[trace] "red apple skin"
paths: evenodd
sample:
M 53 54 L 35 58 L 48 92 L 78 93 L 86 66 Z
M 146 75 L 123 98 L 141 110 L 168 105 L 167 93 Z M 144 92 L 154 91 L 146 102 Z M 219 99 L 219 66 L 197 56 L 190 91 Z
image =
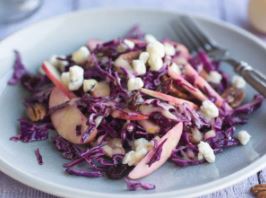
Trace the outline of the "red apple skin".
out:
M 114 110 L 111 115 L 112 115 L 113 118 L 121 119 L 126 120 L 130 120 L 134 121 L 139 120 L 146 120 L 150 117 L 145 115 L 144 115 L 140 113 L 136 112 L 133 113 L 133 112 L 130 113 L 125 110 L 126 111 L 120 110 Z
M 160 158 L 158 161 L 156 161 L 149 166 L 147 163 L 149 162 L 151 158 L 154 154 L 154 149 L 148 152 L 148 153 L 135 167 L 129 174 L 128 177 L 131 179 L 139 179 L 148 175 L 149 175 L 156 170 L 162 166 L 168 159 L 171 156 L 172 152 L 176 147 L 180 139 L 182 132 L 183 128 L 183 124 L 184 123 L 180 122 L 171 129 L 159 140 L 158 144 L 163 143 L 161 142 L 166 141 L 165 142 L 162 147 L 162 150 Z
M 216 98 L 216 100 L 215 104 L 219 107 L 221 107 L 224 103 L 226 106 L 226 108 L 230 109 L 228 110 L 232 110 L 232 109 L 224 100 L 213 88 L 204 78 L 199 75 L 199 73 L 189 64 L 187 64 L 184 66 L 185 68 L 186 75 L 189 75 L 194 76 L 195 80 L 194 85 L 202 89 L 207 88 L 209 90 L 210 94 Z
M 98 46 L 96 45 L 100 45 L 104 42 L 102 40 L 96 39 L 90 39 L 87 43 L 88 48 L 92 51 Z
M 194 96 L 201 101 L 208 100 L 208 97 L 203 94 L 199 89 L 191 84 L 187 81 L 180 75 L 175 73 L 171 73 L 169 72 L 170 77 L 173 79 L 177 80 L 183 85 L 180 85 Z
M 66 86 L 60 81 L 60 78 L 59 74 L 54 74 L 56 73 L 52 72 L 51 67 L 54 67 L 50 64 L 51 63 L 45 62 L 42 64 L 42 68 L 47 76 L 57 88 L 61 90 L 68 98 L 74 98 L 76 97 L 74 93 L 68 90 Z
M 87 119 L 82 113 L 76 106 L 77 105 L 71 105 L 66 107 L 62 109 L 58 110 L 51 115 L 51 120 L 58 134 L 70 142 L 74 144 L 81 144 L 88 143 L 92 142 L 95 138 L 97 134 L 97 130 L 92 131 L 87 141 L 86 142 L 82 142 L 82 135 L 77 136 L 76 133 L 76 126 L 79 125 L 81 126 L 81 134 L 83 134 L 88 128 L 87 123 L 86 125 Z M 60 89 L 56 88 L 54 88 L 51 93 L 49 100 L 49 108 L 59 105 L 65 102 L 69 101 L 69 99 Z
M 166 101 L 173 105 L 177 106 L 181 105 L 185 103 L 189 105 L 192 109 L 196 109 L 198 108 L 197 105 L 187 100 L 182 99 L 174 97 L 174 96 L 169 95 L 156 91 L 151 90 L 144 88 L 142 88 L 141 91 L 143 93 L 150 96 Z

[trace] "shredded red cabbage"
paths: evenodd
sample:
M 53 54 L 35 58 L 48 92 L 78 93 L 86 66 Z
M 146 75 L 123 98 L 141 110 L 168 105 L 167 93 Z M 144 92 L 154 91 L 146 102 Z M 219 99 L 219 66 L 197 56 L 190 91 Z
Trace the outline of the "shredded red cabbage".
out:
M 159 160 L 160 160 L 162 149 L 162 148 L 164 144 L 167 140 L 167 139 L 168 138 L 164 139 L 159 145 L 155 139 L 154 145 L 153 154 L 148 162 L 147 161 L 148 166 L 150 166 L 155 162 Z
M 43 165 L 43 159 L 41 153 L 40 155 L 40 151 L 38 147 L 34 152 L 35 155 L 38 163 L 39 165 Z
M 65 169 L 66 173 L 70 174 L 71 175 L 80 176 L 93 178 L 91 177 L 101 177 L 102 175 L 103 174 L 99 171 L 90 171 L 80 170 L 72 168 L 69 168 Z
M 22 118 L 21 120 L 20 118 L 20 133 L 17 135 L 10 138 L 11 140 L 16 141 L 29 142 L 45 140 L 48 138 L 48 134 L 50 129 L 52 129 L 52 127 L 50 123 L 34 123 L 28 120 Z
M 157 187 L 153 184 L 145 183 L 137 181 L 131 180 L 127 178 L 125 178 L 126 186 L 127 184 L 127 189 L 131 191 L 135 191 L 140 189 L 147 190 L 153 190 Z
M 67 159 L 72 160 L 76 158 L 80 155 L 81 149 L 78 145 L 76 145 L 72 144 L 63 138 L 59 136 L 55 136 L 57 137 L 54 137 L 53 142 L 56 148 L 60 153 L 61 151 L 62 156 Z
M 15 85 L 19 83 L 21 79 L 27 72 L 23 63 L 22 64 L 20 53 L 16 50 L 14 51 L 15 55 L 15 61 L 13 67 L 13 72 L 12 76 L 8 82 L 9 85 Z

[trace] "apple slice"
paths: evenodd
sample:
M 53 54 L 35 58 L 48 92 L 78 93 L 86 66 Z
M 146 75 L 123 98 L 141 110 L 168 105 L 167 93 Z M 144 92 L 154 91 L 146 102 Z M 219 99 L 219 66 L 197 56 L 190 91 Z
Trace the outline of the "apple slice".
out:
M 147 133 L 152 134 L 156 134 L 160 132 L 160 126 L 157 125 L 151 121 L 147 120 L 141 120 L 137 122 L 145 129 Z
M 42 68 L 47 76 L 57 88 L 61 90 L 68 98 L 74 98 L 76 97 L 74 93 L 68 90 L 66 86 L 62 83 L 60 79 L 60 75 L 59 73 L 53 65 L 48 62 L 45 61 L 42 65 Z
M 96 39 L 90 39 L 87 43 L 88 48 L 92 51 L 95 49 L 96 49 L 97 45 L 100 45 L 104 42 L 102 40 Z
M 181 105 L 185 103 L 189 105 L 192 109 L 197 109 L 197 105 L 196 105 L 193 103 L 189 101 L 182 99 L 174 97 L 170 95 L 165 94 L 160 92 L 151 90 L 144 88 L 142 88 L 141 91 L 143 93 L 150 96 L 166 101 L 173 105 L 177 106 Z
M 226 104 L 226 107 L 230 110 L 232 109 L 224 100 L 212 87 L 204 78 L 199 75 L 199 74 L 190 64 L 186 64 L 185 67 L 186 76 L 187 75 L 193 76 L 195 78 L 195 82 L 194 85 L 198 87 L 202 90 L 206 90 L 207 89 L 210 95 L 216 98 L 216 100 L 215 104 L 219 107 L 220 107 L 224 104 Z
M 111 115 L 112 115 L 113 118 L 123 119 L 124 120 L 146 120 L 150 117 L 137 112 L 129 112 L 125 110 L 114 110 Z
M 158 145 L 164 141 L 165 141 L 162 147 L 160 158 L 158 161 L 156 161 L 150 165 L 148 165 L 149 162 L 154 155 L 155 153 L 155 148 L 148 152 L 148 153 L 135 167 L 129 174 L 128 177 L 131 179 L 138 179 L 146 176 L 149 175 L 163 165 L 168 159 L 171 156 L 172 152 L 176 147 L 180 139 L 182 133 L 183 127 L 183 123 L 181 122 L 177 124 L 171 129 L 158 141 Z
M 62 109 L 58 110 L 51 114 L 51 120 L 58 134 L 70 142 L 74 144 L 79 144 L 88 143 L 92 142 L 95 138 L 97 133 L 96 129 L 92 131 L 87 141 L 86 142 L 82 142 L 82 134 L 88 129 L 88 125 L 86 124 L 87 120 L 87 119 L 83 114 L 76 106 L 77 105 L 72 105 L 65 107 Z M 49 100 L 49 108 L 59 105 L 68 101 L 69 101 L 69 98 L 65 95 L 63 91 L 55 87 L 52 91 Z M 76 132 L 76 128 L 77 126 L 81 126 L 81 135 L 77 135 Z
M 179 73 L 175 72 L 172 70 L 168 70 L 168 75 L 173 79 L 177 81 L 178 81 L 178 86 L 180 83 L 180 87 L 181 86 L 195 97 L 201 101 L 209 100 L 208 99 L 199 89 L 195 87 L 183 78 Z
M 110 85 L 109 86 L 108 82 L 104 81 L 100 82 L 98 82 L 95 87 L 94 87 L 92 91 L 92 95 L 95 97 L 105 97 L 109 96 L 111 92 Z

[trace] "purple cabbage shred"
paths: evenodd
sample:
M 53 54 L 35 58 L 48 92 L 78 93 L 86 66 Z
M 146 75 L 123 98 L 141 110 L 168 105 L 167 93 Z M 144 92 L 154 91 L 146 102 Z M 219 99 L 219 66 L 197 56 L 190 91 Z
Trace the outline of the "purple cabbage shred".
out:
M 95 171 L 91 170 L 93 171 L 80 170 L 72 168 L 68 168 L 64 171 L 70 175 L 72 175 L 86 177 L 92 178 L 97 177 L 101 177 L 102 175 L 103 174 L 99 171 Z
M 159 160 L 160 160 L 162 149 L 162 148 L 164 144 L 167 140 L 167 138 L 165 139 L 159 144 L 158 145 L 157 141 L 155 141 L 153 150 L 153 154 L 150 159 L 147 163 L 147 164 L 149 167 L 155 162 Z
M 153 184 L 140 182 L 138 181 L 130 180 L 129 178 L 125 178 L 126 186 L 127 184 L 127 189 L 131 191 L 135 191 L 140 189 L 147 190 L 153 190 L 157 187 Z
M 38 163 L 39 165 L 43 165 L 43 158 L 40 152 L 39 148 L 37 148 L 34 152 L 35 155 Z
M 14 51 L 15 55 L 15 61 L 13 67 L 13 72 L 12 76 L 8 82 L 9 85 L 15 85 L 19 83 L 21 79 L 27 72 L 23 63 L 22 62 L 20 54 L 17 50 Z
M 34 123 L 30 121 L 23 118 L 19 120 L 20 124 L 19 130 L 21 132 L 17 135 L 10 138 L 11 140 L 16 141 L 29 142 L 45 140 L 48 138 L 48 134 L 50 129 L 52 129 L 52 127 L 50 123 Z

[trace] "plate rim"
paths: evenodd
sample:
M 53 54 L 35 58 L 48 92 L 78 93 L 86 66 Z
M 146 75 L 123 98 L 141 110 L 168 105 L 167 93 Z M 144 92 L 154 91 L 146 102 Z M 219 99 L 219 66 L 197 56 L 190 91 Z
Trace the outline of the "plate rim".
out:
M 154 8 L 91 8 L 89 9 L 81 10 L 47 18 L 47 19 L 35 22 L 7 36 L 0 42 L 0 46 L 4 43 L 26 30 L 42 24 L 43 23 L 50 23 L 54 20 L 66 19 L 66 18 L 93 12 L 155 12 L 161 14 L 188 15 L 199 20 L 205 21 L 209 23 L 212 23 L 221 27 L 235 32 L 247 38 L 265 51 L 266 51 L 266 44 L 261 41 L 261 40 L 251 33 L 234 25 L 227 22 L 201 15 L 181 12 L 180 11 L 166 10 L 161 10 Z M 133 195 L 138 198 L 143 197 L 143 198 L 176 197 L 193 197 L 205 195 L 225 188 L 241 181 L 251 176 L 266 167 L 266 156 L 265 154 L 244 168 L 234 173 L 211 182 L 196 186 L 195 187 L 185 188 L 181 190 L 176 190 L 168 192 L 157 192 L 149 194 L 141 193 Z M 68 197 L 86 197 L 91 196 L 99 198 L 103 198 L 107 197 L 112 198 L 122 198 L 131 197 L 131 194 L 113 194 L 96 192 L 77 189 L 54 183 L 50 181 L 35 177 L 32 175 L 9 163 L 0 157 L 0 170 L 7 175 L 20 182 L 38 190 L 54 195 Z M 189 189 L 189 195 L 185 194 Z

